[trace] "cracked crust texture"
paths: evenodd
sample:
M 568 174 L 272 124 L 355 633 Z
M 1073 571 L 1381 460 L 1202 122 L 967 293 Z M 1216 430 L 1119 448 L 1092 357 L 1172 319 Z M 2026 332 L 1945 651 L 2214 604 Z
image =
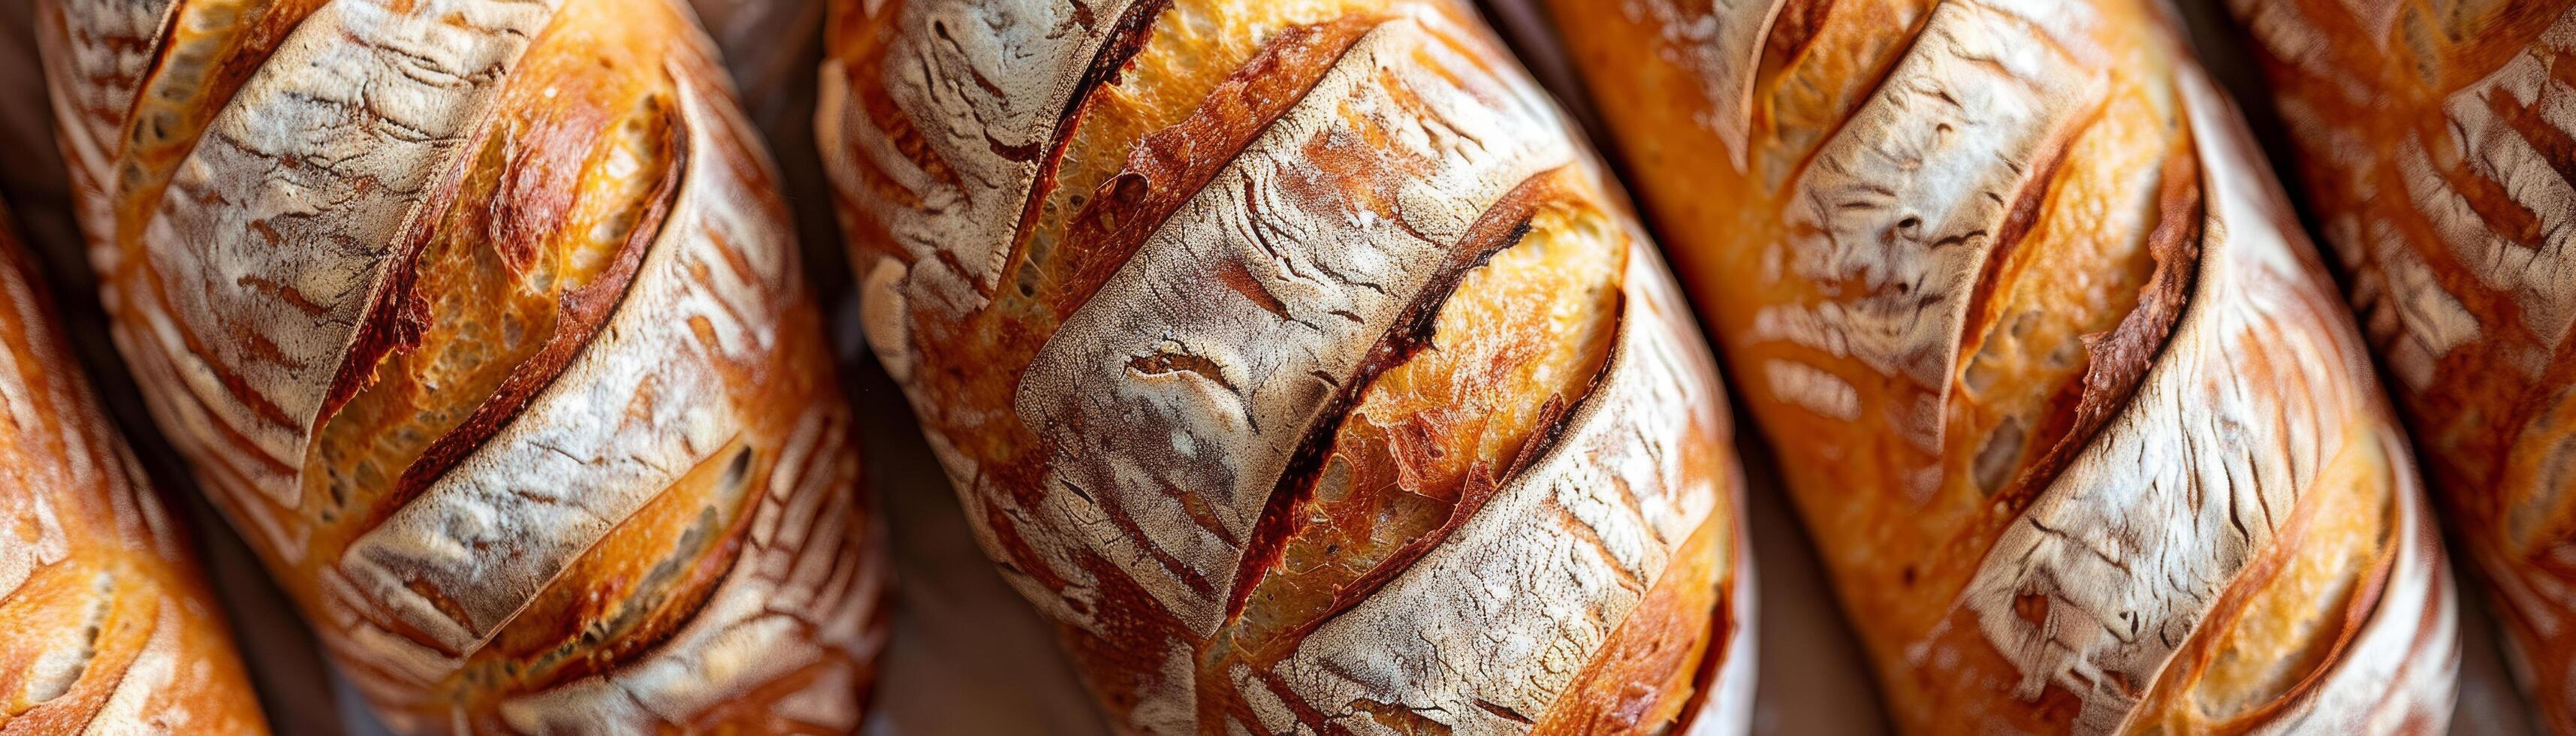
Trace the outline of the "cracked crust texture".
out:
M 31 285 L 35 268 L 15 237 L 6 213 L 0 211 L 0 531 L 0 660 L 0 734 L 91 733 L 259 733 L 267 730 L 216 601 L 190 557 L 192 549 L 97 403 L 58 332 L 45 296 Z
M 2392 381 L 2464 549 L 2482 569 L 2530 702 L 2554 731 L 2576 732 L 2576 506 L 2576 338 L 2576 61 L 2576 10 L 2564 0 L 2538 2 L 2351 0 L 2344 2 L 2229 3 L 2263 51 L 2278 109 L 2296 144 L 2308 198 L 2351 282 L 2349 296 Z
M 2458 654 L 2450 576 L 2401 431 L 2373 379 L 2364 344 L 2227 107 L 2193 64 L 2160 5 L 2128 0 L 1784 0 L 1744 3 L 1555 0 L 1549 5 L 1679 266 L 1745 389 L 1879 674 L 1893 716 L 1907 732 L 2407 732 L 2439 729 L 2451 709 Z
M 1005 2 L 848 0 L 834 4 L 817 127 L 853 249 L 870 345 L 907 391 L 984 547 L 1016 587 L 1052 620 L 1117 729 L 1131 733 L 1741 733 L 1750 710 L 1750 594 L 1728 424 L 1713 363 L 1665 269 L 1556 111 L 1461 4 L 1378 0 Z
M 855 494 L 860 469 L 817 312 L 797 273 L 791 231 L 767 161 L 733 104 L 723 73 L 684 9 L 661 0 L 62 0 L 39 9 L 52 95 L 115 342 L 135 371 L 154 417 L 388 724 L 408 732 L 854 731 L 882 637 L 883 562 L 873 519 Z

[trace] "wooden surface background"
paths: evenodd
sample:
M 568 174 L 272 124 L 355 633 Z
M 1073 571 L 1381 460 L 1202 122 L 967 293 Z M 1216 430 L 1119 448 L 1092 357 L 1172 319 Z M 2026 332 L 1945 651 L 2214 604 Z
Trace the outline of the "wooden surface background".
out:
M 866 353 L 810 130 L 814 70 L 820 47 L 821 4 L 814 0 L 692 0 L 721 44 L 782 168 L 804 241 L 805 271 L 831 309 L 844 380 L 860 416 L 871 486 L 889 527 L 899 576 L 893 637 L 874 693 L 868 733 L 907 736 L 1106 733 L 1043 622 L 993 573 L 969 534 L 951 491 L 916 429 L 902 395 Z M 118 421 L 174 507 L 187 509 L 273 726 L 280 734 L 382 734 L 321 657 L 300 617 L 264 576 L 241 541 L 204 502 L 150 422 L 108 338 L 73 223 L 32 36 L 33 0 L 0 0 L 0 198 L 11 206 L 38 254 L 81 358 Z M 1740 449 L 1749 478 L 1748 523 L 1758 564 L 1758 679 L 1754 734 L 1862 734 L 1887 732 L 1867 667 L 1824 582 L 1824 573 L 1777 485 L 1766 446 L 1739 418 Z M 2468 651 L 2455 734 L 2531 734 L 2519 701 L 2505 677 L 2479 599 L 2469 594 L 2463 626 Z M 1488 9 L 1538 75 L 1588 125 L 1582 95 L 1543 33 L 1544 21 L 1517 0 L 1491 0 Z M 2187 0 L 2186 15 L 2213 69 L 2241 95 L 2261 90 L 2229 30 L 2211 19 L 2205 0 Z M 2250 109 L 2267 146 L 2278 141 L 2259 105 Z

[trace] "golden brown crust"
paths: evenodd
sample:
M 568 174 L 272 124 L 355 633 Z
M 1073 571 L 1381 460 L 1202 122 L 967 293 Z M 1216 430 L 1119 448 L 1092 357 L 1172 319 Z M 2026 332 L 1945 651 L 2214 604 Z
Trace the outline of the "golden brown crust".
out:
M 1661 267 L 1544 100 L 1460 4 L 1363 0 L 995 3 L 836 2 L 818 126 L 859 268 L 871 346 L 907 390 L 987 549 L 1021 591 L 1054 620 L 1117 728 L 1146 733 L 1733 732 L 1744 727 L 1750 655 L 1732 460 L 1712 368 Z
M 2576 639 L 2565 628 L 2576 602 L 2564 593 L 2576 577 L 2566 552 L 2576 541 L 2576 514 L 2567 491 L 2576 480 L 2568 412 L 2576 365 L 2569 338 L 2575 311 L 2568 219 L 2576 210 L 2576 123 L 2561 112 L 2576 77 L 2576 13 L 2566 1 L 2508 2 L 2465 0 L 2419 3 L 2371 0 L 2340 3 L 2229 3 L 2259 45 L 2282 118 L 2298 147 L 2305 192 L 2352 283 L 2349 293 L 2428 461 L 2434 486 L 2467 550 L 2486 573 L 2525 688 L 2541 717 L 2554 731 L 2576 730 Z
M 1556 0 L 1553 14 L 1605 114 L 1762 423 L 1777 439 L 1792 493 L 1817 537 L 1902 728 L 1915 732 L 2419 730 L 2447 713 L 2456 654 L 2447 577 L 2405 455 L 2347 323 L 2224 107 L 2185 57 L 2158 5 L 2131 1 L 1877 0 L 1626 3 L 1613 12 L 1578 0 Z M 1754 102 L 1740 114 L 1728 99 L 1744 88 Z
M 27 279 L 32 270 L 4 210 L 0 212 L 0 420 L 0 527 L 8 530 L 0 540 L 0 734 L 115 732 L 257 733 L 266 729 L 219 609 L 191 559 L 186 541 L 98 407 L 53 326 L 50 310 Z
M 387 722 L 406 731 L 541 731 L 565 727 L 854 731 L 881 639 L 884 574 L 872 518 L 854 496 L 859 478 L 849 422 L 770 168 L 732 102 L 722 71 L 681 6 L 658 0 L 80 0 L 43 9 L 49 74 L 114 332 L 157 419 Z

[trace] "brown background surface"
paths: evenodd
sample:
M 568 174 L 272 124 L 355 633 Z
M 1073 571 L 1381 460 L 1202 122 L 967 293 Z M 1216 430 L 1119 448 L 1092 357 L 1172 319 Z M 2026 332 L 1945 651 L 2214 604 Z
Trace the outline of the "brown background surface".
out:
M 871 485 L 889 527 L 899 579 L 892 639 L 875 692 L 869 733 L 908 736 L 1105 733 L 1046 627 L 992 571 L 971 538 L 949 487 L 917 432 L 902 395 L 865 353 L 809 127 L 822 11 L 814 0 L 693 0 L 724 47 L 779 160 L 804 237 L 806 272 L 830 307 L 845 381 L 861 419 Z M 108 339 L 73 225 L 32 38 L 32 0 L 0 0 L 0 191 L 36 248 L 82 360 L 161 488 L 188 511 L 272 723 L 281 734 L 381 733 L 316 653 L 311 634 L 235 536 L 199 496 L 148 418 Z M 1779 489 L 1766 446 L 1749 430 L 1738 433 L 1748 479 L 1748 523 L 1759 567 L 1758 678 L 1754 734 L 1861 734 L 1887 731 L 1864 661 L 1832 600 L 1823 571 Z M 2455 733 L 2517 736 L 2531 732 L 2497 658 L 2492 631 L 2475 596 L 2464 596 L 2466 660 Z M 1572 78 L 1542 42 L 1540 21 L 1513 0 L 1496 0 L 1490 8 L 1545 83 L 1575 105 L 1575 117 L 1589 121 Z M 2242 95 L 2260 92 L 2225 26 L 2211 21 L 2205 1 L 2190 0 L 2185 9 L 2212 67 Z M 2278 142 L 2259 108 L 2252 111 L 2266 144 Z

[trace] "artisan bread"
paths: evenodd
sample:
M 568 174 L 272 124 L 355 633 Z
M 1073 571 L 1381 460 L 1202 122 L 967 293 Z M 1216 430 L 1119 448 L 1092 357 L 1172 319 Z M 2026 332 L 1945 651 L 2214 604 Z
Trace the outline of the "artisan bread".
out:
M 0 734 L 161 732 L 203 734 L 261 733 L 266 729 L 223 617 L 192 558 L 187 539 L 103 413 L 56 328 L 50 307 L 33 281 L 34 269 L 5 211 L 0 211 Z
M 1106 2 L 842 0 L 834 4 L 817 126 L 859 276 L 868 342 L 911 399 L 984 547 L 1008 579 L 1052 621 L 1115 728 L 1128 733 L 1731 733 L 1743 730 L 1750 691 L 1750 597 L 1728 420 L 1711 359 L 1655 252 L 1557 112 L 1463 4 L 1396 0 Z
M 2349 279 L 2349 296 L 2387 372 L 2463 550 L 2480 566 L 2532 704 L 2553 731 L 2576 733 L 2576 632 L 2568 628 L 2576 609 L 2576 509 L 2567 504 L 2576 480 L 2576 346 L 2576 254 L 2567 254 L 2576 207 L 2574 118 L 2561 108 L 2576 97 L 2566 73 L 2576 71 L 2576 14 L 2566 0 L 2403 3 L 2392 0 L 2363 0 L 2339 4 L 2229 3 L 2259 48 L 2302 171 L 2305 195 Z
M 2370 370 L 2366 348 L 2229 107 L 2194 65 L 2161 5 L 2141 0 L 1552 2 L 1553 17 L 1763 430 L 1868 651 L 1897 726 L 1913 733 L 2140 732 L 2368 733 L 2441 729 L 2451 706 L 2458 655 L 2450 577 L 2407 447 Z
M 392 727 L 411 732 L 726 730 L 854 731 L 881 641 L 885 571 L 873 522 L 861 499 L 849 417 L 767 159 L 734 106 L 723 71 L 684 9 L 664 0 L 48 0 L 40 17 L 60 133 L 115 335 L 159 422 L 207 490 L 309 617 L 334 658 Z

